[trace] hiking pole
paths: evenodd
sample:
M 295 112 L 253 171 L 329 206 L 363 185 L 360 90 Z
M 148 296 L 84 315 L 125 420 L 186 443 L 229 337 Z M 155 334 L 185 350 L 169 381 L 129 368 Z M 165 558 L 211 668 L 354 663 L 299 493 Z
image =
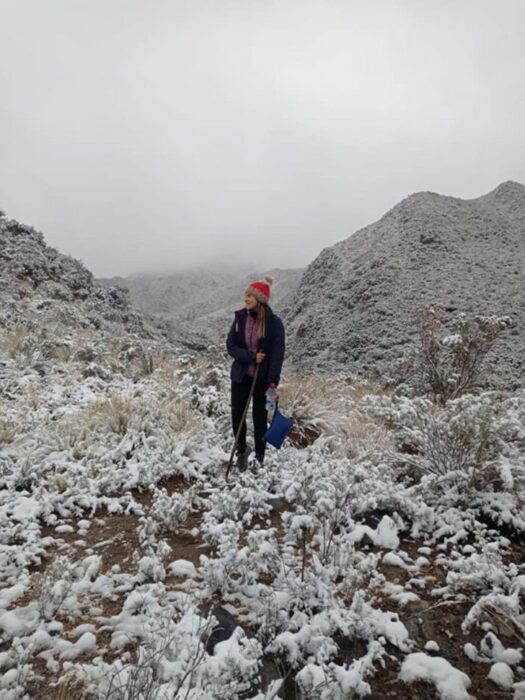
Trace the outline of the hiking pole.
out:
M 234 454 L 237 447 L 240 434 L 248 412 L 250 401 L 253 395 L 256 382 L 258 375 L 260 364 L 258 363 L 256 367 L 249 394 L 244 410 L 235 438 L 234 444 L 231 452 L 225 476 L 225 480 L 227 481 L 233 460 Z

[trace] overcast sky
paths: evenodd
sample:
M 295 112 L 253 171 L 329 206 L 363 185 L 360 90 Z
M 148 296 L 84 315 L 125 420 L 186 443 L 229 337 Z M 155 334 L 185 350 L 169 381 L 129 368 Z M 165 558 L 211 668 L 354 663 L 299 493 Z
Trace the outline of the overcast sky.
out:
M 50 244 L 81 259 L 99 276 L 241 262 L 256 269 L 306 265 L 325 247 L 375 220 L 409 193 L 425 189 L 467 198 L 484 194 L 509 178 L 525 183 L 525 0 L 0 0 L 0 207 L 9 215 L 42 230 Z

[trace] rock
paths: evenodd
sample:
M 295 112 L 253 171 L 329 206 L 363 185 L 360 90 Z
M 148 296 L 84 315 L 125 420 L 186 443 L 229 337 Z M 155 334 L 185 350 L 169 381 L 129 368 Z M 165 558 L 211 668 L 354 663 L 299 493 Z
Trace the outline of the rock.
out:
M 213 654 L 213 650 L 216 644 L 229 639 L 235 629 L 238 625 L 233 615 L 227 610 L 219 605 L 202 610 L 205 614 L 209 612 L 215 620 L 215 624 L 212 627 L 212 631 L 204 641 L 206 650 L 208 654 Z

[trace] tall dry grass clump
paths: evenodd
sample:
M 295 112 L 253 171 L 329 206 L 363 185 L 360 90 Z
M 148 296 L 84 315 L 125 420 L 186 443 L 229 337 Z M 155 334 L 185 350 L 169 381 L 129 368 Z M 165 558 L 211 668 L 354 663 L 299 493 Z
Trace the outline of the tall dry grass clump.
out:
M 11 421 L 7 419 L 0 418 L 0 446 L 4 445 L 8 445 L 14 442 L 17 435 L 17 428 L 15 424 Z
M 393 437 L 390 431 L 380 422 L 360 410 L 359 403 L 363 396 L 384 394 L 384 390 L 379 386 L 374 384 L 348 382 L 345 378 L 323 377 L 314 374 L 306 376 L 300 375 L 290 375 L 279 389 L 280 400 L 284 413 L 294 421 L 294 429 L 291 437 L 292 441 L 299 446 L 306 446 L 321 437 L 326 438 L 329 446 L 339 453 L 348 456 L 355 456 L 371 452 L 387 451 L 393 447 Z
M 88 422 L 100 425 L 104 427 L 111 432 L 124 436 L 130 427 L 133 415 L 137 408 L 131 397 L 115 393 L 110 393 L 109 395 L 92 403 L 86 410 Z

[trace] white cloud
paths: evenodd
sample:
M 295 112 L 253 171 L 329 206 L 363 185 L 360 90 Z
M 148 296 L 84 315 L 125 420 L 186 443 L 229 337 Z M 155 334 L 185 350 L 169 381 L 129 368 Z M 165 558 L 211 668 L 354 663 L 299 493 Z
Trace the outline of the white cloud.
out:
M 43 230 L 50 243 L 81 258 L 98 274 L 123 274 L 140 269 L 210 263 L 237 257 L 256 267 L 305 265 L 322 249 L 372 221 L 408 193 L 428 189 L 466 198 L 484 193 L 508 178 L 524 181 L 525 61 L 522 38 L 525 27 L 525 4 L 518 0 L 471 0 L 419 3 L 408 0 L 295 0 L 156 1 L 2 0 L 0 30 L 0 206 L 10 214 Z

